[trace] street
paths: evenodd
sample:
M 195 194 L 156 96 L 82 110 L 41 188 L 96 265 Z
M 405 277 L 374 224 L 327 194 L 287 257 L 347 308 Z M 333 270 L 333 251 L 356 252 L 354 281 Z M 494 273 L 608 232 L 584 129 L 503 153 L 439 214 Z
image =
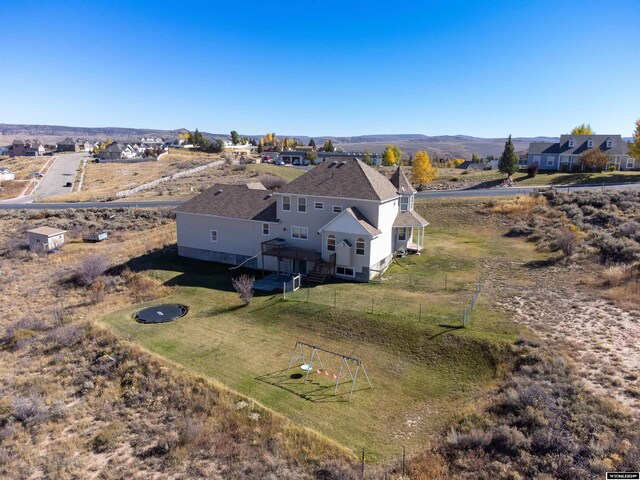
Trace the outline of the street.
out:
M 45 175 L 40 181 L 35 191 L 35 195 L 33 194 L 16 199 L 6 200 L 5 204 L 13 205 L 16 204 L 20 205 L 29 204 L 35 200 L 40 200 L 67 194 L 72 192 L 72 186 L 65 187 L 65 183 L 69 182 L 73 185 L 76 173 L 82 159 L 89 156 L 87 153 L 81 152 L 58 155 L 53 159 L 53 163 Z M 0 203 L 3 209 L 4 204 Z

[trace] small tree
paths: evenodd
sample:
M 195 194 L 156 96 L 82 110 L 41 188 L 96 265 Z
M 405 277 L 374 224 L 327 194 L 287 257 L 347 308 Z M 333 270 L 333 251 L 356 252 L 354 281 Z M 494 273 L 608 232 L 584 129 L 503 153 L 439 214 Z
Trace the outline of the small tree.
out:
M 597 147 L 593 147 L 583 153 L 580 157 L 580 162 L 588 169 L 595 171 L 604 169 L 611 160 L 610 155 Z
M 240 143 L 239 135 L 237 131 L 234 130 L 230 132 L 231 140 L 233 144 L 234 145 L 238 145 L 239 141 Z
M 316 152 L 314 151 L 310 151 L 305 153 L 305 159 L 309 161 L 312 165 L 314 163 L 318 156 Z
M 76 277 L 79 284 L 87 287 L 91 286 L 108 268 L 108 260 L 104 255 L 94 254 L 84 257 L 76 269 Z
M 480 163 L 481 160 L 479 156 L 474 153 L 473 152 L 471 161 L 474 163 Z
M 248 305 L 251 303 L 254 293 L 253 287 L 255 282 L 255 277 L 244 274 L 239 276 L 232 279 L 232 283 L 235 290 L 238 293 L 239 297 L 244 304 L 244 305 Z
M 308 144 L 308 146 L 312 147 L 315 151 L 316 147 L 316 143 L 314 139 L 312 138 L 311 138 Z
M 640 118 L 635 123 L 635 130 L 633 135 L 633 139 L 628 145 L 629 155 L 639 160 L 640 160 Z
M 323 149 L 326 152 L 334 152 L 335 150 L 335 148 L 332 143 L 330 139 L 328 139 L 324 142 Z
M 368 149 L 364 151 L 364 152 L 362 160 L 364 164 L 371 165 L 372 163 L 371 154 L 369 150 Z
M 385 166 L 391 166 L 395 165 L 399 162 L 401 154 L 400 149 L 395 145 L 389 144 L 385 149 L 382 156 L 382 164 Z
M 515 150 L 510 134 L 506 143 L 505 142 L 505 147 L 503 152 L 499 161 L 499 168 L 500 172 L 505 173 L 509 179 L 512 175 L 517 172 L 518 168 L 518 162 L 519 158 L 517 154 L 516 155 Z
M 413 162 L 412 171 L 414 184 L 422 184 L 430 182 L 437 178 L 438 172 L 431 164 L 428 153 L 425 151 L 418 151 Z

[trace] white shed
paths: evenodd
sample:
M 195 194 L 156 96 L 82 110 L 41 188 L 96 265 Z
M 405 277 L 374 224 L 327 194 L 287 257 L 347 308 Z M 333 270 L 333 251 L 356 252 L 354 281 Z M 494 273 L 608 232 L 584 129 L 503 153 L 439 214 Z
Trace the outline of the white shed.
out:
M 4 168 L 0 168 L 0 181 L 5 180 L 14 180 L 15 178 L 15 174 L 10 169 L 6 168 L 2 167 Z
M 65 242 L 65 232 L 67 231 L 44 226 L 33 229 L 27 231 L 29 248 L 33 252 L 48 252 L 60 248 Z

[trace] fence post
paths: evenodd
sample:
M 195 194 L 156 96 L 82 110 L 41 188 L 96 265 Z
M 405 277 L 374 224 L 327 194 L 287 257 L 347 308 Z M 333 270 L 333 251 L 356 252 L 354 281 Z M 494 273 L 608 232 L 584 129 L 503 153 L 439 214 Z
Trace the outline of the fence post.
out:
M 334 308 L 336 307 L 337 303 L 337 291 L 334 291 Z
M 422 305 L 420 302 L 419 307 L 419 322 L 421 322 L 422 310 Z
M 365 450 L 363 447 L 362 451 L 361 466 L 361 478 L 364 479 L 364 475 L 365 459 Z
M 286 300 L 286 282 L 283 282 L 283 300 Z
M 375 296 L 372 296 L 371 312 L 373 315 L 374 311 L 374 304 Z
M 309 299 L 310 291 L 309 286 L 307 286 L 307 303 L 309 303 Z
M 405 468 L 406 454 L 406 449 L 404 445 L 403 447 L 402 466 L 402 475 L 404 478 L 406 472 Z
M 445 286 L 445 290 L 447 290 L 447 275 L 445 272 L 445 280 L 444 282 Z

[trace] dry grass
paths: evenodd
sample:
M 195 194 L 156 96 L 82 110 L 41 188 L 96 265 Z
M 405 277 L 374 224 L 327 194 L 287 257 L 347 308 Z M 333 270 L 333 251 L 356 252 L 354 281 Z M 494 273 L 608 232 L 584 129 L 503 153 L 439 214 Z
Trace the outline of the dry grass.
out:
M 544 207 L 547 203 L 545 198 L 541 196 L 522 196 L 518 195 L 515 198 L 498 202 L 492 209 L 492 213 L 517 216 L 525 216 L 530 215 L 535 207 Z
M 5 199 L 14 198 L 20 195 L 25 188 L 29 183 L 26 181 L 6 180 L 0 182 L 0 199 Z
M 14 157 L 8 158 L 0 162 L 0 167 L 8 168 L 14 172 L 16 180 L 27 180 L 32 178 L 33 173 L 40 171 L 44 173 L 44 168 L 46 164 L 54 158 L 50 156 L 38 156 L 36 157 Z

